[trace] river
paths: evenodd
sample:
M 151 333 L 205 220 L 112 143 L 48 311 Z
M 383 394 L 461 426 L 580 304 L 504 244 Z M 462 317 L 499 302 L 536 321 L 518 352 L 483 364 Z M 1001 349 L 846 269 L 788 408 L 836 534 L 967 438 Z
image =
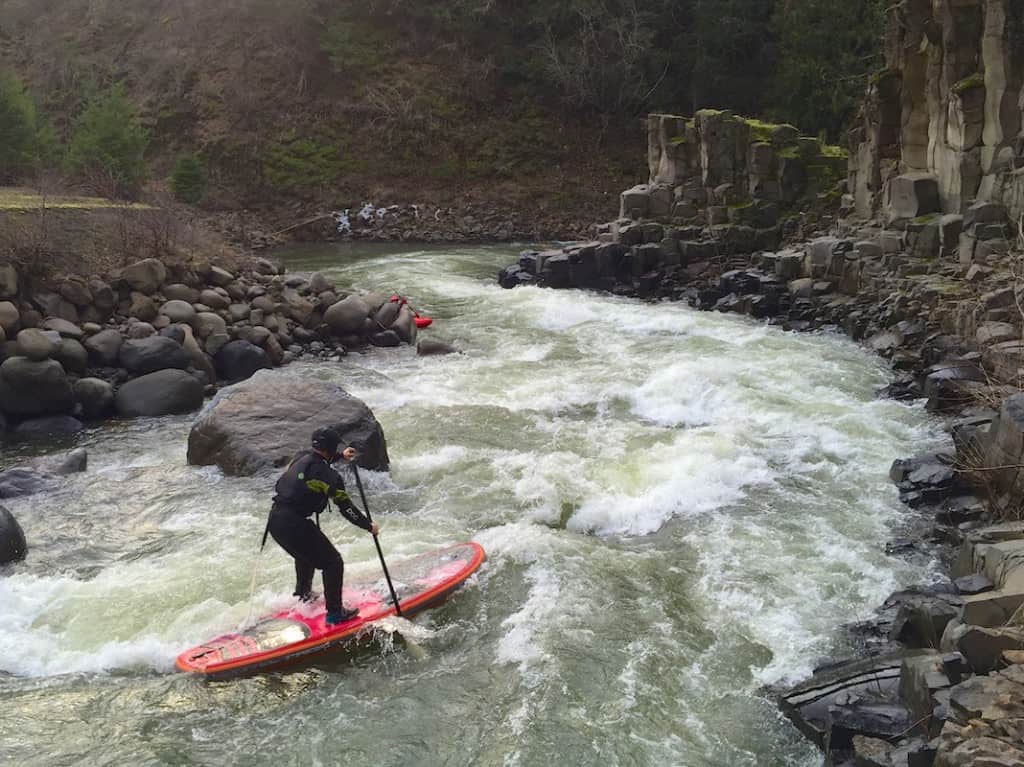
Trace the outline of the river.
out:
M 448 541 L 474 539 L 488 550 L 488 563 L 448 604 L 416 618 L 415 639 L 425 658 L 383 635 L 363 649 L 312 666 L 230 682 L 209 683 L 173 672 L 173 657 L 183 648 L 289 601 L 291 561 L 273 545 L 257 555 L 274 477 L 224 478 L 217 470 L 184 465 L 189 416 L 105 424 L 62 444 L 90 450 L 90 471 L 69 479 L 57 493 L 8 502 L 31 543 L 28 560 L 0 573 L 0 765 L 94 765 L 684 765 L 689 767 L 820 764 L 820 757 L 758 692 L 762 685 L 807 674 L 816 658 L 844 651 L 838 624 L 866 616 L 892 589 L 930 577 L 925 567 L 886 555 L 883 548 L 903 512 L 886 474 L 893 458 L 933 447 L 943 439 L 939 424 L 918 408 L 875 397 L 890 375 L 883 363 L 839 335 L 790 334 L 741 318 L 616 297 L 526 288 L 503 292 L 493 277 L 515 254 L 509 248 L 348 245 L 303 248 L 286 254 L 290 271 L 321 270 L 344 287 L 402 292 L 436 324 L 426 333 L 455 343 L 464 354 L 420 359 L 409 347 L 350 355 L 339 363 L 298 362 L 293 371 L 336 381 L 371 405 L 387 434 L 393 471 L 364 476 L 387 556 L 399 558 Z M 331 514 L 323 522 L 353 571 L 377 567 L 370 538 Z M 0 461 L 10 466 L 37 448 L 9 444 Z

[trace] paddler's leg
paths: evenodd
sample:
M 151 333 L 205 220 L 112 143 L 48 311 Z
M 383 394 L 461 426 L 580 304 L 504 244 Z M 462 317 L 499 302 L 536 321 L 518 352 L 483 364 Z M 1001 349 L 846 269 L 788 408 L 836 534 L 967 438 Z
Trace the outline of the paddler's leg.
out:
M 310 529 L 314 533 L 318 532 L 309 520 L 285 508 L 275 508 L 271 514 L 268 526 L 271 536 L 295 560 L 296 582 L 295 595 L 308 602 L 312 597 L 312 583 L 315 567 L 311 554 L 316 554 L 308 542 L 311 536 Z
M 326 624 L 331 625 L 344 622 L 353 618 L 358 614 L 358 609 L 346 609 L 342 602 L 343 572 L 343 561 L 340 554 L 327 537 L 318 529 L 314 528 L 316 535 L 310 539 L 315 547 L 315 552 L 311 552 L 310 560 L 318 568 L 322 570 L 326 612 Z

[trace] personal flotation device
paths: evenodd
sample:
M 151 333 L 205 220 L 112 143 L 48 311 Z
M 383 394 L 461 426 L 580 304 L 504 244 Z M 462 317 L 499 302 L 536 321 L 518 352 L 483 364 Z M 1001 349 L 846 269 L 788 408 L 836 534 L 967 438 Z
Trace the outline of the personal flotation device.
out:
M 399 307 L 406 306 L 412 311 L 415 323 L 417 328 L 422 329 L 426 328 L 432 325 L 432 318 L 421 316 L 408 302 L 406 298 L 397 294 L 393 294 L 388 301 L 399 304 Z

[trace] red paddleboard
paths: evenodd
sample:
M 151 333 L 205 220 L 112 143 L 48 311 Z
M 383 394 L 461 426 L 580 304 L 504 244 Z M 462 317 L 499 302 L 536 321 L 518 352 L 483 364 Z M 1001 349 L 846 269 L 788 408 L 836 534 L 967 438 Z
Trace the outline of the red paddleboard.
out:
M 332 626 L 324 625 L 325 611 L 323 599 L 308 605 L 297 603 L 295 607 L 260 619 L 252 626 L 239 632 L 224 634 L 183 652 L 176 659 L 178 670 L 201 674 L 211 679 L 240 676 L 309 660 L 313 656 L 336 649 L 355 637 L 368 624 L 396 613 L 382 573 L 360 579 L 347 578 L 342 600 L 347 607 L 359 607 L 359 615 L 350 621 Z M 436 549 L 408 559 L 387 564 L 405 618 L 442 602 L 479 568 L 485 558 L 483 548 L 474 542 L 467 542 Z

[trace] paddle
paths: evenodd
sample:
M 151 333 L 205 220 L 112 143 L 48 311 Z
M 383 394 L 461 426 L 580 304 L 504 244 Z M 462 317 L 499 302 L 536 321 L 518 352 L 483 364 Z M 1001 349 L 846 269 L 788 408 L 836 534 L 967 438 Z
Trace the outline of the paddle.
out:
M 396 613 L 399 617 L 403 618 L 398 598 L 393 585 L 386 563 L 378 537 L 375 533 L 373 537 L 376 548 L 390 593 L 394 604 Z M 357 486 L 368 522 L 372 523 L 372 519 L 357 465 L 353 459 L 351 465 Z

